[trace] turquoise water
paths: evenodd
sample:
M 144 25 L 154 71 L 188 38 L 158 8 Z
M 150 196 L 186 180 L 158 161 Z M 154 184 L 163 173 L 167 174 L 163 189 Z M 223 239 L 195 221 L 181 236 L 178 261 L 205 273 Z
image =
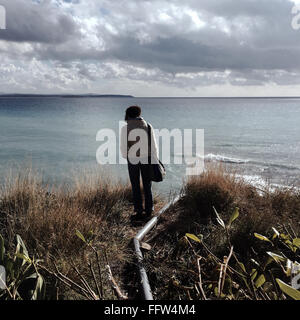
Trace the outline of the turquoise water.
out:
M 69 182 L 83 168 L 91 169 L 97 167 L 96 152 L 100 144 L 96 139 L 97 131 L 104 128 L 118 129 L 119 121 L 123 119 L 126 107 L 133 104 L 139 104 L 143 110 L 143 117 L 158 129 L 188 128 L 205 130 L 205 159 L 209 162 L 213 161 L 227 163 L 243 175 L 257 179 L 263 178 L 278 184 L 291 184 L 299 186 L 300 168 L 300 99 L 238 99 L 222 98 L 216 99 L 176 98 L 7 98 L 1 97 L 0 102 L 0 175 L 2 179 L 9 170 L 17 171 L 19 166 L 31 164 L 33 168 L 40 170 L 48 180 L 54 183 Z M 185 165 L 167 165 L 168 174 L 165 182 L 154 186 L 166 192 L 180 188 L 185 172 Z M 113 176 L 127 179 L 127 168 L 123 165 L 106 165 L 105 170 L 110 171 Z

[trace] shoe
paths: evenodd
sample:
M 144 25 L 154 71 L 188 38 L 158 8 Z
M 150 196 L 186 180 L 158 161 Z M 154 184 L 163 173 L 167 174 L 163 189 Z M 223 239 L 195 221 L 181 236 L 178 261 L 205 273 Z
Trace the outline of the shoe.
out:
M 151 211 L 146 211 L 145 213 L 146 217 L 151 217 L 153 212 L 153 210 Z
M 142 220 L 143 219 L 143 215 L 141 213 L 137 213 L 137 214 L 131 216 L 130 219 L 133 221 Z

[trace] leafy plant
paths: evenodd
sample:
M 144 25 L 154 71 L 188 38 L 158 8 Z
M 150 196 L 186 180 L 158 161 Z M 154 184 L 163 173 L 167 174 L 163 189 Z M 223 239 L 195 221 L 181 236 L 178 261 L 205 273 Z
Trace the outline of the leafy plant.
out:
M 234 227 L 234 222 L 239 218 L 239 209 L 235 208 L 226 224 L 221 216 L 213 206 L 216 217 L 216 221 L 222 228 L 224 235 L 225 246 L 228 247 L 229 253 L 221 259 L 211 251 L 202 234 L 187 233 L 178 242 L 175 255 L 180 264 L 176 269 L 187 270 L 192 275 L 181 280 L 173 274 L 168 286 L 168 293 L 177 291 L 180 296 L 186 295 L 190 299 L 214 299 L 237 300 L 243 299 L 252 300 L 269 300 L 292 299 L 300 300 L 300 291 L 292 287 L 289 283 L 298 271 L 300 273 L 299 239 L 296 235 L 289 232 L 280 232 L 273 227 L 273 237 L 269 237 L 258 233 L 253 233 L 253 237 L 262 243 L 255 248 L 245 248 L 251 255 L 249 261 L 242 261 L 240 255 L 234 251 L 234 247 L 232 244 L 231 233 Z M 193 285 L 190 279 L 195 279 Z
M 14 255 L 12 256 L 5 250 L 5 242 L 0 233 L 0 263 L 4 268 L 6 277 L 5 281 L 4 289 L 0 290 L 0 300 L 39 300 L 45 298 L 45 283 L 43 277 L 38 271 L 38 264 L 41 260 L 35 260 L 34 258 L 30 258 L 26 247 L 22 239 L 19 235 L 16 235 L 16 247 Z

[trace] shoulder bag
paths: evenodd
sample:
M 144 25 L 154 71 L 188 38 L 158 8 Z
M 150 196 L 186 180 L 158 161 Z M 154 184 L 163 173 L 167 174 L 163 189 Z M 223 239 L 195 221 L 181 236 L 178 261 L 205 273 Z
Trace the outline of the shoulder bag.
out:
M 156 163 L 152 163 L 151 142 L 151 127 L 148 123 L 148 143 L 149 147 L 148 150 L 150 151 L 150 155 L 148 158 L 149 161 L 148 161 L 150 180 L 156 182 L 162 182 L 166 174 L 166 171 L 164 166 L 162 162 L 158 159 L 154 162 Z

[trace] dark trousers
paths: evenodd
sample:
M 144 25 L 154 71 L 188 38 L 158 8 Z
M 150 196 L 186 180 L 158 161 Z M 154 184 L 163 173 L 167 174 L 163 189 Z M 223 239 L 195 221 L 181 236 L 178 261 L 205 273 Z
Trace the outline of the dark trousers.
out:
M 132 187 L 133 198 L 134 206 L 134 211 L 139 214 L 143 212 L 143 206 L 141 190 L 140 183 L 140 174 L 142 177 L 143 186 L 145 201 L 145 212 L 150 214 L 153 210 L 153 202 L 152 187 L 152 183 L 149 177 L 148 165 L 139 163 L 137 164 L 132 164 L 128 161 L 128 167 L 129 175 Z

